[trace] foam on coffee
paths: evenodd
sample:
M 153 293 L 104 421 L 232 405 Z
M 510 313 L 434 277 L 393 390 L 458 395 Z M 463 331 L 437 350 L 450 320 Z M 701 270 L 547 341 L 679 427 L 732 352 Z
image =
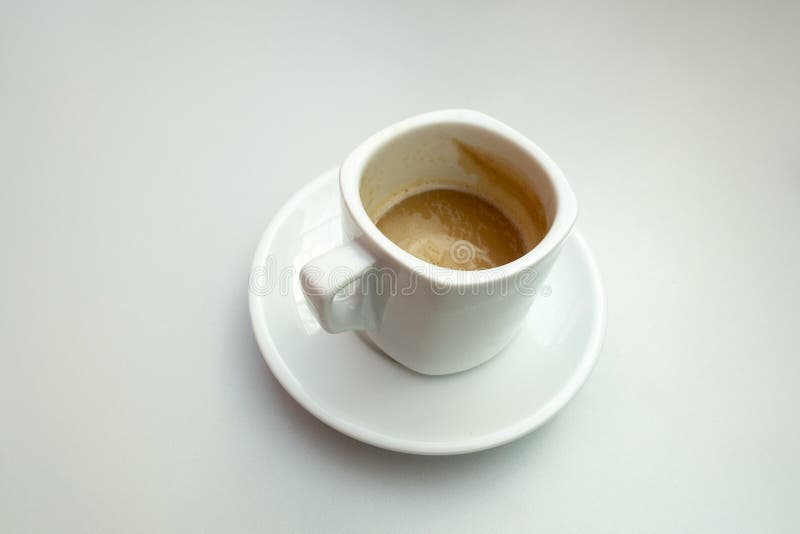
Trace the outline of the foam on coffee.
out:
M 497 267 L 519 258 L 538 244 L 547 232 L 547 221 L 540 200 L 513 169 L 497 159 L 455 140 L 451 140 L 457 151 L 457 169 L 452 178 L 441 174 L 433 179 L 422 178 L 406 183 L 404 187 L 367 206 L 369 215 L 383 233 L 399 246 L 420 259 L 439 266 L 462 270 L 476 270 Z
M 501 211 L 485 200 L 474 194 L 451 189 L 431 189 L 408 197 L 396 204 L 381 217 L 377 223 L 378 228 L 397 245 L 418 258 L 441 267 L 462 270 L 479 270 L 501 266 L 518 258 L 526 252 L 517 228 Z

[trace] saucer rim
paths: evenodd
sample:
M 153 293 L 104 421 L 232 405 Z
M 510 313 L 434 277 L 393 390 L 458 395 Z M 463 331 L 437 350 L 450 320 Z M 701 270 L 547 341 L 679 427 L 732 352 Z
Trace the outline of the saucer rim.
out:
M 491 433 L 459 440 L 431 441 L 397 438 L 357 425 L 329 412 L 309 394 L 287 366 L 274 342 L 260 302 L 263 296 L 248 290 L 249 308 L 254 335 L 262 355 L 270 370 L 284 389 L 306 410 L 328 426 L 350 437 L 377 447 L 398 452 L 422 455 L 450 455 L 477 452 L 509 443 L 537 429 L 547 422 L 573 398 L 585 383 L 597 361 L 605 335 L 607 323 L 606 298 L 599 271 L 594 257 L 584 237 L 575 225 L 566 239 L 575 239 L 588 268 L 594 292 L 594 300 L 599 303 L 594 315 L 593 328 L 579 364 L 554 396 L 536 411 L 516 423 Z M 262 265 L 278 231 L 304 198 L 338 176 L 339 168 L 335 167 L 322 173 L 316 178 L 293 193 L 271 219 L 260 238 L 251 267 L 251 272 Z

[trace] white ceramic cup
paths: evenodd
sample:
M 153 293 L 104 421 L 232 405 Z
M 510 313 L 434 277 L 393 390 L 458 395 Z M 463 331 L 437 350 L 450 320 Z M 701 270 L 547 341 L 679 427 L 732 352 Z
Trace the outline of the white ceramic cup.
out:
M 436 375 L 462 371 L 481 364 L 500 352 L 516 334 L 577 218 L 576 198 L 559 168 L 537 145 L 510 127 L 486 115 L 471 110 L 445 110 L 415 116 L 387 128 L 366 140 L 347 157 L 339 171 L 344 243 L 307 263 L 300 271 L 300 281 L 307 300 L 323 328 L 332 334 L 352 330 L 363 331 L 376 345 L 396 361 L 420 373 Z M 547 223 L 545 236 L 533 249 L 511 263 L 487 270 L 463 271 L 435 267 L 400 248 L 379 231 L 368 213 L 368 205 L 409 185 L 441 178 L 474 184 L 478 170 L 463 165 L 457 143 L 471 147 L 514 170 L 539 197 Z

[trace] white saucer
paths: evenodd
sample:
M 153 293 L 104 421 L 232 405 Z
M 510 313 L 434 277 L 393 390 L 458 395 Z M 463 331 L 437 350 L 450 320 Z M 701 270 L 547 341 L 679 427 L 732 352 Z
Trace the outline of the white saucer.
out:
M 302 406 L 328 425 L 358 440 L 395 451 L 420 454 L 454 454 L 472 452 L 507 443 L 540 426 L 564 406 L 586 380 L 598 356 L 605 329 L 605 303 L 601 281 L 590 250 L 577 230 L 570 236 L 557 263 L 529 313 L 527 324 L 507 348 L 487 363 L 466 372 L 443 376 L 427 376 L 408 370 L 369 344 L 367 338 L 354 333 L 330 335 L 321 329 L 307 307 L 298 282 L 299 268 L 312 258 L 341 242 L 338 169 L 331 169 L 296 193 L 270 222 L 257 248 L 250 280 L 250 311 L 255 334 L 264 358 L 279 382 Z

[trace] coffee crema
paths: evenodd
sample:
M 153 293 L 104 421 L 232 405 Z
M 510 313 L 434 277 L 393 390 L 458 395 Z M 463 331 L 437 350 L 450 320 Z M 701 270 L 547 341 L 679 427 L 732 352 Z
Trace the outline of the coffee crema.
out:
M 397 245 L 418 258 L 438 266 L 459 270 L 479 270 L 497 267 L 512 262 L 527 252 L 519 231 L 514 224 L 496 207 L 479 196 L 471 193 L 452 189 L 433 189 L 412 194 L 391 207 L 377 222 L 378 229 Z
M 502 266 L 519 258 L 539 244 L 548 230 L 546 211 L 533 181 L 505 159 L 455 138 L 435 135 L 417 152 L 392 151 L 366 169 L 360 188 L 360 196 L 367 214 L 380 231 L 397 245 L 418 258 L 437 266 L 459 270 L 484 270 Z

